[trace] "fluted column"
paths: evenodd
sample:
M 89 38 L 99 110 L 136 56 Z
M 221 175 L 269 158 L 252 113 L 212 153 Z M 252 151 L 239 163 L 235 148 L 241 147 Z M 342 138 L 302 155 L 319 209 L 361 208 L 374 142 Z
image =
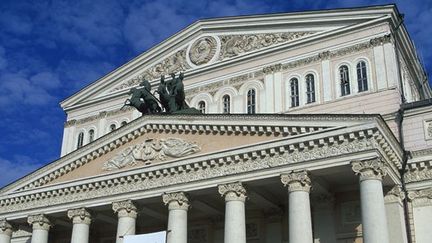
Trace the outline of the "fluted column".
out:
M 312 243 L 313 239 L 311 219 L 311 215 L 309 194 L 311 186 L 311 181 L 307 171 L 300 171 L 281 175 L 281 180 L 284 185 L 288 187 L 289 199 L 289 243 Z
M 359 174 L 362 219 L 363 235 L 363 241 L 366 243 L 389 243 L 389 238 L 387 226 L 386 212 L 384 204 L 384 200 L 382 184 L 382 179 L 386 174 L 386 166 L 380 159 L 373 159 L 369 160 L 352 162 L 352 169 L 358 176 Z
M 162 198 L 165 205 L 168 205 L 169 214 L 168 218 L 167 239 L 167 243 L 187 243 L 187 212 L 189 208 L 190 204 L 189 199 L 186 193 L 182 192 L 178 192 L 176 193 L 167 193 L 163 194 Z
M 224 237 L 224 243 L 246 243 L 246 235 L 245 212 L 245 208 L 246 190 L 240 182 L 233 183 L 221 185 L 219 185 L 218 188 L 219 193 L 225 198 L 225 214 Z
M 48 242 L 49 230 L 51 226 L 51 222 L 50 221 L 46 216 L 42 214 L 37 214 L 39 215 L 32 215 L 28 217 L 28 223 L 32 226 L 33 230 L 32 232 L 31 243 L 46 243 Z
M 10 243 L 13 231 L 13 227 L 12 226 L 9 222 L 4 219 L 0 219 L 0 243 Z
M 137 210 L 136 206 L 135 206 L 131 200 L 125 200 L 127 201 L 114 202 L 112 206 L 114 212 L 117 213 L 118 217 L 118 222 L 116 238 L 116 243 L 122 243 L 123 241 L 123 237 L 127 235 L 135 235 L 136 226 Z
M 72 232 L 71 243 L 88 243 L 89 241 L 89 232 L 91 220 L 91 216 L 89 212 L 84 208 L 80 208 L 78 209 L 72 209 L 67 212 L 68 216 L 73 222 L 73 227 Z

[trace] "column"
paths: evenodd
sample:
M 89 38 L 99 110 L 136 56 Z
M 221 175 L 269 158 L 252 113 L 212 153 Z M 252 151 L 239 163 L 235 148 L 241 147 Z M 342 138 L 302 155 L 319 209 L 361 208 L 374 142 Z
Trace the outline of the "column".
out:
M 382 185 L 382 179 L 386 174 L 386 165 L 379 159 L 373 159 L 369 160 L 352 162 L 352 168 L 355 173 L 360 176 L 360 186 L 361 208 L 362 215 L 363 241 L 366 243 L 389 243 L 386 215 L 384 203 L 384 199 Z
M 89 231 L 91 220 L 91 216 L 89 212 L 84 208 L 81 208 L 77 209 L 73 209 L 69 210 L 67 214 L 69 218 L 73 221 L 73 227 L 72 232 L 71 243 L 88 243 L 89 241 Z
M 311 186 L 311 182 L 307 171 L 302 171 L 298 172 L 293 172 L 286 174 L 281 175 L 281 180 L 284 185 L 288 187 L 289 197 L 289 243 L 312 243 L 313 237 L 312 232 L 311 215 L 309 194 Z
M 315 240 L 319 240 L 320 243 L 331 243 L 336 242 L 335 216 L 334 207 L 334 199 L 333 195 L 327 194 L 320 194 L 316 195 L 312 194 L 311 199 L 312 197 L 312 208 L 314 235 Z
M 113 210 L 118 216 L 118 222 L 116 238 L 116 243 L 122 243 L 123 241 L 123 237 L 127 235 L 134 235 L 135 233 L 136 227 L 137 209 L 136 207 L 131 200 L 125 200 L 127 201 L 114 202 L 112 205 Z
M 225 214 L 224 237 L 224 243 L 246 243 L 246 234 L 245 211 L 246 188 L 239 182 L 234 183 L 226 184 L 218 186 L 218 190 L 221 195 L 225 198 Z
M 0 243 L 9 243 L 11 242 L 12 232 L 13 234 L 13 229 L 10 223 L 4 219 L 0 219 Z
M 168 205 L 169 214 L 168 218 L 167 237 L 167 243 L 187 243 L 187 212 L 189 208 L 190 204 L 189 199 L 187 194 L 183 192 L 177 192 L 175 193 L 167 193 L 163 194 L 162 198 L 165 205 Z
M 51 222 L 49 220 L 46 216 L 42 214 L 37 214 L 39 215 L 30 215 L 28 218 L 28 223 L 32 226 L 33 230 L 32 232 L 31 243 L 48 243 L 48 236 L 49 230 L 51 226 Z

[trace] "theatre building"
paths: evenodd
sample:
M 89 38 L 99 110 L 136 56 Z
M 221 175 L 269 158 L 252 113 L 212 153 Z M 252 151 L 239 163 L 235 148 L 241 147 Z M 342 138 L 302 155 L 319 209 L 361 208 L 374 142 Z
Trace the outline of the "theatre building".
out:
M 432 95 L 428 80 L 400 14 L 394 5 L 371 7 L 233 17 L 199 20 L 61 102 L 61 106 L 67 114 L 60 158 L 0 189 L 0 243 L 21 242 L 44 243 L 121 243 L 126 235 L 143 234 L 166 230 L 168 243 L 400 243 L 405 242 L 432 243 Z M 138 86 L 144 79 L 150 81 L 153 93 L 159 85 L 161 74 L 169 81 L 171 72 L 184 74 L 185 99 L 189 106 L 197 108 L 202 114 L 159 114 L 143 115 L 132 107 L 122 108 L 130 89 Z

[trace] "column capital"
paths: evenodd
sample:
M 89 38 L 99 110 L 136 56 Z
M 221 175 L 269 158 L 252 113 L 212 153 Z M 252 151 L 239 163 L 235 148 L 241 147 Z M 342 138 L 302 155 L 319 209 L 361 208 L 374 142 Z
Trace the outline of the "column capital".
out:
M 70 219 L 72 219 L 74 225 L 75 224 L 85 224 L 89 225 L 91 222 L 91 215 L 89 211 L 84 208 L 79 208 L 75 209 L 72 209 L 68 210 L 67 214 Z
M 416 206 L 431 206 L 432 204 L 432 189 L 430 188 L 427 189 L 411 191 L 408 192 L 408 199 Z
M 394 203 L 398 202 L 399 204 L 405 197 L 405 193 L 404 193 L 399 185 L 396 185 L 390 190 L 386 193 L 385 194 L 384 199 L 385 203 Z
M 29 218 L 27 219 L 29 224 L 32 225 L 33 229 L 49 230 L 52 225 L 49 219 L 43 214 L 39 214 L 35 215 L 31 215 L 27 217 Z
M 376 180 L 382 180 L 382 178 L 386 176 L 387 172 L 387 167 L 383 161 L 379 158 L 375 158 L 373 159 L 366 160 L 360 161 L 355 161 L 351 162 L 352 168 L 356 175 L 360 175 L 360 181 L 367 180 L 375 179 Z
M 292 172 L 288 174 L 282 174 L 281 177 L 281 181 L 284 185 L 288 187 L 288 191 L 290 192 L 299 191 L 304 191 L 309 193 L 310 191 L 311 186 L 311 182 L 308 171 L 300 171 L 298 172 Z
M 118 217 L 129 217 L 136 218 L 137 216 L 137 209 L 133 202 L 130 200 L 126 200 L 124 201 L 113 202 L 112 204 L 112 208 L 114 212 L 118 214 Z
M 222 197 L 225 197 L 225 201 L 245 201 L 247 194 L 246 188 L 243 186 L 241 182 L 236 182 L 232 183 L 224 184 L 218 186 L 218 190 Z
M 13 226 L 5 219 L 0 219 L 0 234 L 4 234 L 10 236 L 12 236 L 13 228 Z
M 168 205 L 169 210 L 188 210 L 188 209 L 190 205 L 189 196 L 184 192 L 177 192 L 173 193 L 165 193 L 162 195 L 162 199 L 165 205 Z

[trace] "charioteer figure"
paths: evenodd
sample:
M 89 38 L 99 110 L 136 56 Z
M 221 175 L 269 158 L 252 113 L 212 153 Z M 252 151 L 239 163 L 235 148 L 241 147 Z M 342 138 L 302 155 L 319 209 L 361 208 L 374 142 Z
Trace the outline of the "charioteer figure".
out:
M 197 109 L 189 107 L 185 100 L 184 83 L 183 85 L 184 74 L 180 73 L 177 78 L 175 73 L 170 73 L 171 80 L 165 82 L 165 76 L 161 74 L 160 83 L 156 92 L 159 94 L 159 100 L 151 91 L 151 87 L 149 82 L 145 79 L 140 85 L 141 88 L 133 88 L 128 92 L 132 97 L 126 100 L 125 105 L 133 106 L 134 107 L 143 114 L 161 113 L 163 109 L 167 113 L 197 114 L 201 114 Z M 162 106 L 161 108 L 158 104 Z

